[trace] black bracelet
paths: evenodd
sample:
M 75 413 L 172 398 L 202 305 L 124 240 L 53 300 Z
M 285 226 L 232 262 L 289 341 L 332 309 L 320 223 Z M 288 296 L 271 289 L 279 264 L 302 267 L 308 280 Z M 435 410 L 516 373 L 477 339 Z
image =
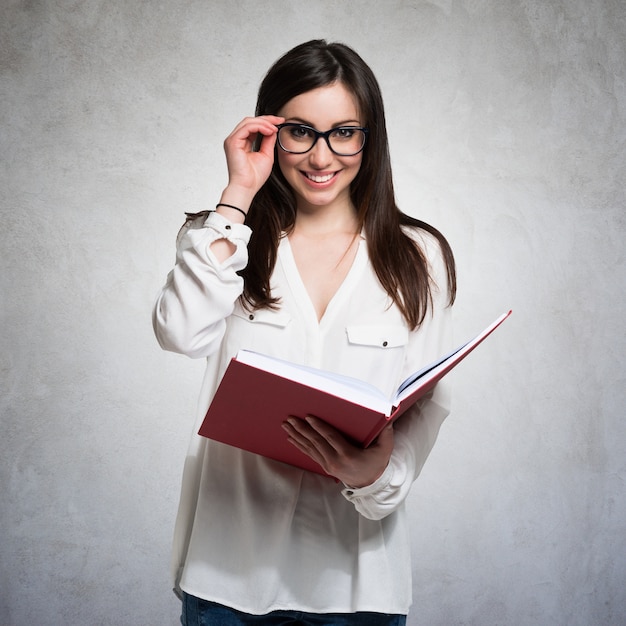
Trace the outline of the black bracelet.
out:
M 247 213 L 241 209 L 233 205 L 228 204 L 224 203 L 219 203 L 216 205 L 216 209 L 221 206 L 233 209 L 240 212 L 240 213 L 244 215 L 244 217 L 247 217 Z

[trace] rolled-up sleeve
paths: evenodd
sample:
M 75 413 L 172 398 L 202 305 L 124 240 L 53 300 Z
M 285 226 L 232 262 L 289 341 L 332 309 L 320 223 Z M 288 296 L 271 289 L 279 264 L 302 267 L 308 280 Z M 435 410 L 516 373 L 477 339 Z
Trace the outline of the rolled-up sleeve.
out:
M 440 382 L 435 388 L 430 398 L 421 401 L 401 417 L 395 425 L 394 434 L 394 447 L 389 463 L 380 478 L 370 485 L 357 489 L 347 487 L 343 489 L 343 494 L 355 507 L 360 514 L 371 520 L 379 520 L 392 513 L 400 507 L 408 495 L 413 483 L 419 475 L 435 443 L 442 423 L 449 413 L 449 396 L 445 383 Z
M 232 223 L 216 212 L 211 212 L 206 216 L 196 217 L 183 226 L 177 240 L 176 266 L 168 275 L 165 285 L 158 296 L 153 309 L 153 328 L 158 341 L 163 349 L 183 354 L 193 358 L 206 357 L 218 349 L 225 330 L 226 319 L 232 312 L 236 301 L 243 291 L 243 279 L 236 273 L 245 267 L 248 261 L 247 245 L 251 234 L 250 228 L 242 224 Z M 211 243 L 224 238 L 234 245 L 235 249 L 232 255 L 220 263 L 210 249 Z

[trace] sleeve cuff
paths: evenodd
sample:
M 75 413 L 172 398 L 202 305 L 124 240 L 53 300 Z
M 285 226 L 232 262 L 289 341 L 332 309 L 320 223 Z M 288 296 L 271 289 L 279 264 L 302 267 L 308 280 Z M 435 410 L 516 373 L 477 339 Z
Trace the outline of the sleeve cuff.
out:
M 212 210 L 208 215 L 204 222 L 204 226 L 215 232 L 215 236 L 210 243 L 218 239 L 224 238 L 236 244 L 236 239 L 247 245 L 249 241 L 252 231 L 247 225 L 240 223 L 235 223 L 230 221 L 222 215 Z
M 191 267 L 195 264 L 194 257 L 198 257 L 218 274 L 222 275 L 229 270 L 239 271 L 245 267 L 248 260 L 247 247 L 252 231 L 246 224 L 233 223 L 220 214 L 212 211 L 203 219 L 190 223 L 181 235 L 178 247 L 178 258 Z M 229 241 L 236 248 L 232 255 L 220 263 L 211 250 L 211 244 L 222 239 Z

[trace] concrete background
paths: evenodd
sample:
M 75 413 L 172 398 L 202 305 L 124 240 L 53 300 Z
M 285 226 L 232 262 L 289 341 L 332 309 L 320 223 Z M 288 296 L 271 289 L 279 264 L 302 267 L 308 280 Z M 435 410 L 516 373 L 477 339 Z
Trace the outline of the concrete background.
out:
M 0 623 L 8 626 L 98 624 L 159 626 L 177 624 L 178 610 L 168 579 L 169 550 L 182 467 L 204 364 L 161 352 L 152 336 L 150 313 L 153 299 L 174 259 L 174 238 L 184 212 L 212 207 L 226 181 L 222 141 L 239 119 L 253 111 L 257 86 L 267 67 L 289 47 L 316 36 L 345 42 L 359 50 L 379 77 L 386 100 L 398 198 L 403 209 L 443 229 L 456 251 L 461 287 L 455 317 L 458 340 L 471 336 L 508 307 L 515 315 L 454 374 L 456 405 L 410 501 L 414 548 L 414 604 L 410 625 L 618 625 L 626 621 L 626 507 L 625 350 L 626 6 L 622 0 L 457 0 L 323 1 L 3 0 L 0 9 L 1 264 Z

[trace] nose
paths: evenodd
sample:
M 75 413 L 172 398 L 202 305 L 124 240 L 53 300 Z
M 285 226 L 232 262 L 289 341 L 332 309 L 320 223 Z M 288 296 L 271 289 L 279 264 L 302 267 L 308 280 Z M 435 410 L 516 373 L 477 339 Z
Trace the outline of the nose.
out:
M 334 156 L 327 143 L 323 137 L 318 137 L 313 147 L 309 152 L 309 160 L 312 166 L 318 169 L 322 169 L 330 164 L 333 160 Z

